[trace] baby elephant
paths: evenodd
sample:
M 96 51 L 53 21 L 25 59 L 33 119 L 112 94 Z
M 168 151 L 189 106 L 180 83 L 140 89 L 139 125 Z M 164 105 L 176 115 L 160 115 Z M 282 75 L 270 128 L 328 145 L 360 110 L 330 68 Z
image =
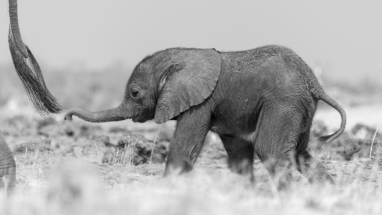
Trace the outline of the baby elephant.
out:
M 272 176 L 289 168 L 293 163 L 310 180 L 332 180 L 322 165 L 314 160 L 307 150 L 311 124 L 319 99 L 325 102 L 340 112 L 342 120 L 340 129 L 333 134 L 319 138 L 323 142 L 330 142 L 339 136 L 344 130 L 346 122 L 344 109 L 325 93 L 308 65 L 289 48 L 272 45 L 241 52 L 220 52 L 213 49 L 201 49 L 173 48 L 158 52 L 143 59 L 135 68 L 127 84 L 123 102 L 117 108 L 96 112 L 91 112 L 76 108 L 69 110 L 65 116 L 65 120 L 71 120 L 73 115 L 90 122 L 105 122 L 131 119 L 135 122 L 143 122 L 153 119 L 159 124 L 172 120 L 177 120 L 177 124 L 174 139 L 171 143 L 165 173 L 167 175 L 175 171 L 186 172 L 191 170 L 202 148 L 202 145 L 208 131 L 216 132 L 220 137 L 228 154 L 228 163 L 232 171 L 250 176 L 253 180 L 253 162 L 255 152 Z M 283 174 L 282 180 L 287 180 L 290 174 Z

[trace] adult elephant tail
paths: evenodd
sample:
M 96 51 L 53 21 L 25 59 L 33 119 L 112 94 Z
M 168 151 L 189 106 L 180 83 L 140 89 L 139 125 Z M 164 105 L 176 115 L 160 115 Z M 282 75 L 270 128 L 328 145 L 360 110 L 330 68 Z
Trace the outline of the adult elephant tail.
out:
M 5 141 L 1 132 L 0 133 L 0 188 L 5 188 L 8 192 L 13 190 L 15 186 L 16 180 L 16 164 L 14 158 L 10 149 Z
M 37 112 L 41 115 L 45 115 L 51 113 L 58 113 L 62 111 L 62 107 L 58 103 L 56 99 L 49 91 L 45 84 L 44 79 L 37 61 L 28 47 L 24 44 L 22 40 L 18 22 L 17 7 L 17 0 L 9 0 L 10 27 L 9 32 L 9 38 L 8 40 L 13 62 L 18 75 L 21 80 L 30 100 L 34 106 Z

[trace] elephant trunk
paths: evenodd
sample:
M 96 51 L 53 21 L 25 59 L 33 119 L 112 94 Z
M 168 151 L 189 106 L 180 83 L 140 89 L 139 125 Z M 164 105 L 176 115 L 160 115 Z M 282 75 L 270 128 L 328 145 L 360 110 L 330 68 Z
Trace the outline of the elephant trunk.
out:
M 57 113 L 61 112 L 62 108 L 58 103 L 55 97 L 50 93 L 45 84 L 39 65 L 37 61 L 30 50 L 22 41 L 19 27 L 18 23 L 17 8 L 17 0 L 9 0 L 9 12 L 10 16 L 11 26 L 9 30 L 9 37 L 8 41 L 10 50 L 15 68 L 18 75 L 21 80 L 30 100 L 39 114 L 44 115 L 51 113 Z
M 13 190 L 15 186 L 16 180 L 16 164 L 14 158 L 10 149 L 4 139 L 1 133 L 0 134 L 0 188 L 4 188 L 5 186 L 6 191 L 9 192 Z
M 127 119 L 132 118 L 132 114 L 129 110 L 132 108 L 127 107 L 123 104 L 116 108 L 95 112 L 91 112 L 83 109 L 77 108 L 70 109 L 65 115 L 65 120 L 72 120 L 72 116 L 76 116 L 86 121 L 94 123 L 108 122 L 115 121 L 121 121 Z

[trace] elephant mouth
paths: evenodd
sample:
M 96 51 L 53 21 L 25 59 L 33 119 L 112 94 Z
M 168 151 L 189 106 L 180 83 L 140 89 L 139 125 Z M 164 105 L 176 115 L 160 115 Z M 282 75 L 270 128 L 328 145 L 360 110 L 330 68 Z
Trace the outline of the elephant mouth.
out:
M 132 120 L 134 122 L 144 122 L 143 117 L 144 119 L 143 115 L 145 114 L 142 114 L 140 110 L 142 109 L 138 108 L 138 111 L 133 115 Z
M 134 122 L 139 122 L 137 118 L 138 117 L 133 117 L 132 120 Z
M 138 122 L 142 123 L 147 121 L 144 117 L 140 117 L 139 114 L 137 117 L 133 117 L 132 120 L 134 122 Z
M 138 122 L 142 123 L 145 122 L 150 119 L 150 114 L 146 111 L 141 111 L 141 108 L 139 112 L 138 110 L 137 113 L 132 117 L 132 121 L 134 122 Z
M 147 121 L 147 118 L 145 114 L 139 113 L 135 115 L 132 119 L 133 122 L 137 122 L 142 123 Z
M 133 122 L 138 122 L 139 118 L 139 113 L 135 113 L 137 114 L 133 114 L 135 115 L 131 118 Z

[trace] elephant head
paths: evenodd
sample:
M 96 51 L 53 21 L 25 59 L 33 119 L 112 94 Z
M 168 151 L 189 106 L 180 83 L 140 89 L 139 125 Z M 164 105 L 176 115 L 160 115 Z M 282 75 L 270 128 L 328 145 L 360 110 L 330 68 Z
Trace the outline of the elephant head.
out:
M 65 120 L 71 120 L 73 115 L 90 122 L 100 122 L 117 121 L 131 118 L 135 122 L 144 122 L 155 118 L 155 122 L 160 124 L 175 118 L 181 113 L 191 107 L 199 104 L 209 97 L 215 88 L 220 75 L 221 65 L 221 59 L 219 53 L 212 49 L 194 49 L 176 48 L 162 51 L 156 53 L 143 59 L 135 68 L 126 86 L 123 102 L 116 108 L 98 112 L 91 112 L 81 109 L 76 108 L 68 111 L 65 116 Z
M 6 187 L 6 190 L 10 191 L 15 187 L 16 179 L 16 164 L 13 156 L 12 154 L 0 131 L 0 188 Z
M 46 86 L 38 63 L 32 53 L 27 46 L 23 43 L 18 23 L 17 6 L 17 0 L 9 0 L 9 7 L 10 21 L 11 25 L 9 31 L 9 37 L 8 41 L 10 50 L 15 68 L 31 101 L 38 113 L 42 114 L 42 115 L 50 113 L 59 113 L 62 109 L 53 95 L 49 91 Z

